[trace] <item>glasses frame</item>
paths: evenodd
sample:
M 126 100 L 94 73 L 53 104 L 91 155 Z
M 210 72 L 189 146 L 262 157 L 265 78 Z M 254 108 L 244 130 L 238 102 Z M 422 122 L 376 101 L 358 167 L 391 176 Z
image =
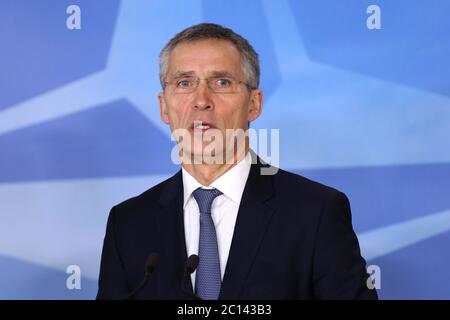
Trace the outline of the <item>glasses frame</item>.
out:
M 231 76 L 213 76 L 205 78 L 201 78 L 196 76 L 188 76 L 184 77 L 180 77 L 173 80 L 164 82 L 163 90 L 166 91 L 167 86 L 176 85 L 177 81 L 187 78 L 194 79 L 195 86 L 193 87 L 191 91 L 181 92 L 169 92 L 170 94 L 175 95 L 191 94 L 195 92 L 198 88 L 202 80 L 205 80 L 208 88 L 212 92 L 216 94 L 233 94 L 240 93 L 239 91 L 227 92 L 219 92 L 213 89 L 210 85 L 209 80 L 214 79 L 220 80 L 221 78 L 226 79 L 231 79 L 235 81 L 238 85 L 243 84 L 247 87 L 247 89 L 251 91 L 256 89 L 250 86 L 247 82 L 243 81 Z

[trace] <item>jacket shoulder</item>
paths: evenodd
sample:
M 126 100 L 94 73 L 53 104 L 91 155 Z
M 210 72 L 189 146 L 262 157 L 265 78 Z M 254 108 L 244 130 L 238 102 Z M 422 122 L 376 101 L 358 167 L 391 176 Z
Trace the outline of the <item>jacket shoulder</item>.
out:
M 342 194 L 342 192 L 335 188 L 310 179 L 302 175 L 279 169 L 278 173 L 274 177 L 274 181 L 276 189 L 285 191 L 287 193 L 294 193 L 304 195 L 305 197 L 322 198 L 328 198 L 337 194 Z
M 130 198 L 119 203 L 112 208 L 117 214 L 121 214 L 123 211 L 128 213 L 138 211 L 147 210 L 156 206 L 161 198 L 170 191 L 170 189 L 176 190 L 176 188 L 181 187 L 181 181 L 179 181 L 180 176 L 179 172 L 173 176 L 165 180 L 150 188 L 138 195 Z

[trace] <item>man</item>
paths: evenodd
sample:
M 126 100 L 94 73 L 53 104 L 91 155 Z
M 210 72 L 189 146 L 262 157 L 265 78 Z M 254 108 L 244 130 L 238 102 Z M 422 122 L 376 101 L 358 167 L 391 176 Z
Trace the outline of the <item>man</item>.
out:
M 109 216 L 103 249 L 97 298 L 102 299 L 189 299 L 195 297 L 203 299 L 377 299 L 376 291 L 367 288 L 368 277 L 355 233 L 352 228 L 349 201 L 343 193 L 297 175 L 280 170 L 274 170 L 272 174 L 263 174 L 264 163 L 248 148 L 248 136 L 243 140 L 229 142 L 228 132 L 246 132 L 250 122 L 258 118 L 262 109 L 262 93 L 259 89 L 259 64 L 257 54 L 246 40 L 229 29 L 213 24 L 199 24 L 186 29 L 178 34 L 165 46 L 160 55 L 160 78 L 163 90 L 158 96 L 162 121 L 169 125 L 178 144 L 182 169 L 177 174 L 147 191 L 112 208 Z M 146 259 L 152 253 L 159 258 L 147 280 L 143 282 Z M 187 258 L 194 254 L 199 256 L 198 268 L 189 276 L 185 269 Z M 210 148 L 213 135 L 216 148 Z

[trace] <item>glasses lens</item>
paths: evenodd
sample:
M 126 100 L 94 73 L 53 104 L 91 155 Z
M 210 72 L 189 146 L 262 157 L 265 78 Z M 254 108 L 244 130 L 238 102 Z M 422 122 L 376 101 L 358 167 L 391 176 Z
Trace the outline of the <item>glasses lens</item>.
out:
M 232 93 L 237 92 L 238 86 L 237 87 L 237 82 L 234 78 L 226 77 L 213 77 L 208 80 L 209 87 L 215 92 L 222 93 Z
M 205 79 L 207 82 L 208 87 L 212 92 L 219 93 L 236 93 L 240 91 L 239 82 L 235 78 L 229 77 L 222 77 L 213 77 Z M 176 94 L 191 93 L 195 91 L 200 83 L 201 79 L 196 77 L 179 77 L 181 78 L 176 78 L 169 82 L 167 82 L 167 87 L 170 93 Z

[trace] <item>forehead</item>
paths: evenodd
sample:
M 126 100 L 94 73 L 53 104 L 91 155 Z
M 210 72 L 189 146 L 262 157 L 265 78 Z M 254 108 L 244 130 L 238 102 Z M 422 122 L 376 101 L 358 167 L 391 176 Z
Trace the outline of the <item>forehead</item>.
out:
M 180 72 L 194 72 L 198 74 L 208 74 L 219 71 L 227 71 L 231 73 L 238 74 L 242 74 L 241 65 L 241 58 L 240 53 L 233 43 L 227 40 L 215 39 L 204 39 L 191 42 L 185 42 L 176 46 L 169 57 L 169 64 L 168 73 L 172 74 Z

